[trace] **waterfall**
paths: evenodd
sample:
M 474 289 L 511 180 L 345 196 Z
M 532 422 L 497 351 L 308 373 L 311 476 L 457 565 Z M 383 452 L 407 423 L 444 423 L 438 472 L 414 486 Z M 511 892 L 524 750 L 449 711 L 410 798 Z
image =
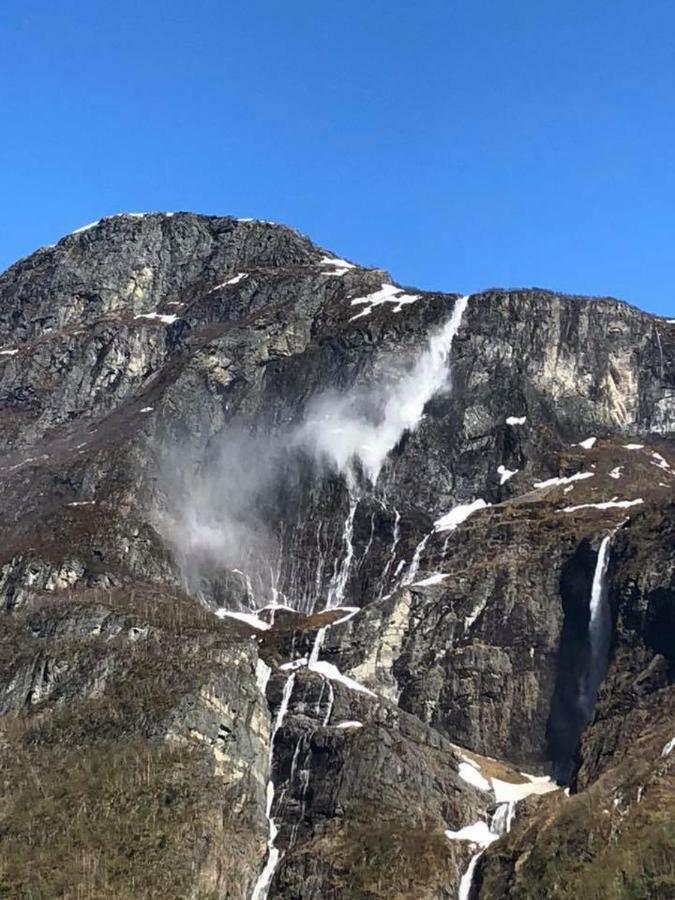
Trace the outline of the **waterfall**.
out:
M 266 815 L 269 823 L 268 842 L 268 853 L 266 863 L 256 882 L 250 900 L 267 900 L 269 888 L 275 871 L 281 857 L 281 852 L 275 845 L 278 829 L 272 815 L 275 793 L 273 778 L 273 762 L 275 737 L 282 725 L 286 716 L 292 695 L 295 681 L 295 673 L 291 673 L 284 686 L 282 697 L 270 738 L 269 755 L 269 777 L 266 789 Z
M 589 620 L 588 633 L 590 653 L 589 666 L 581 691 L 580 704 L 588 722 L 592 718 L 599 688 L 606 673 L 611 637 L 611 611 L 607 597 L 606 575 L 609 559 L 611 535 L 607 535 L 603 539 L 599 548 L 593 580 L 589 610 Z
M 483 850 L 481 850 L 471 858 L 468 868 L 462 877 L 459 885 L 458 900 L 470 900 L 474 873 L 479 859 L 483 852 Z
M 516 801 L 508 801 L 499 804 L 494 812 L 490 826 L 490 831 L 494 834 L 501 836 L 509 832 L 513 821 L 515 817 L 515 813 Z
M 408 571 L 402 580 L 401 584 L 404 586 L 413 582 L 416 576 L 420 566 L 421 558 L 423 552 L 431 536 L 430 532 L 420 541 L 416 548 Z

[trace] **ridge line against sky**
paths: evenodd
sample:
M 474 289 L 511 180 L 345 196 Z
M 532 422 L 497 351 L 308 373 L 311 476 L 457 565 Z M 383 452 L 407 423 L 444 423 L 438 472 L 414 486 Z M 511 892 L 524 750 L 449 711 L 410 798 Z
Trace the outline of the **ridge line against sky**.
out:
M 542 4 L 536 0 L 421 0 L 417 3 L 355 2 L 316 4 L 307 0 L 252 0 L 244 6 L 206 0 L 191 3 L 76 0 L 5 1 L 0 12 L 0 94 L 6 127 L 0 147 L 3 208 L 0 217 L 0 270 L 88 222 L 120 210 L 180 209 L 266 219 L 291 225 L 338 254 L 387 269 L 397 281 L 427 290 L 476 292 L 488 286 L 540 285 L 564 293 L 615 297 L 664 317 L 675 315 L 672 269 L 674 253 L 675 166 L 671 165 L 675 126 L 675 4 L 657 0 L 639 6 L 630 0 Z

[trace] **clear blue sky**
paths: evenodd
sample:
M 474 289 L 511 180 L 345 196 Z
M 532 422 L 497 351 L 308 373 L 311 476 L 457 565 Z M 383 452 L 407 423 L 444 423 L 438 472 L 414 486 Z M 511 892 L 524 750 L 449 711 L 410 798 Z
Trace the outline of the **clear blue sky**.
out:
M 468 292 L 491 286 L 542 286 L 573 292 L 614 295 L 661 314 L 675 315 L 675 3 L 670 0 L 340 0 L 114 0 L 2 0 L 0 7 L 0 188 L 0 268 L 94 218 L 121 211 L 184 210 L 265 218 L 291 224 L 341 255 L 389 269 L 397 280 L 425 288 Z

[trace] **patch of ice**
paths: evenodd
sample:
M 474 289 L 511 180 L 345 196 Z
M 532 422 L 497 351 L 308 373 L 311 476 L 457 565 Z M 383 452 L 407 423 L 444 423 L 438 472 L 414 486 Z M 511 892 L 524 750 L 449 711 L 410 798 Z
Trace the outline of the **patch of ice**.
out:
M 517 474 L 519 470 L 508 470 L 504 465 L 500 465 L 497 470 L 497 471 L 500 476 L 500 485 L 502 485 L 508 481 L 512 477 Z
M 453 840 L 468 841 L 482 847 L 486 847 L 493 842 L 498 839 L 499 835 L 492 833 L 487 825 L 482 819 L 470 825 L 466 826 L 456 831 L 448 830 L 445 831 L 446 838 Z
M 12 356 L 18 353 L 18 349 L 6 349 L 8 350 L 4 350 L 0 351 L 0 356 Z
M 621 501 L 615 500 L 598 503 L 581 504 L 576 506 L 567 507 L 559 511 L 567 513 L 590 508 L 605 510 L 613 508 L 628 508 L 644 503 L 643 499 L 636 499 L 634 500 L 623 500 Z
M 266 622 L 259 618 L 254 613 L 248 613 L 231 611 L 220 608 L 215 611 L 216 616 L 220 618 L 231 618 L 245 623 L 258 630 L 269 630 L 271 626 Z
M 336 666 L 330 663 L 320 660 L 310 661 L 308 665 L 308 669 L 322 675 L 332 681 L 339 682 L 349 689 L 358 692 L 367 694 L 371 696 L 376 696 L 373 692 L 358 682 L 342 674 Z
M 461 762 L 458 767 L 458 773 L 463 780 L 482 791 L 489 792 L 491 789 L 490 783 L 484 778 L 473 762 Z
M 434 522 L 434 530 L 438 532 L 450 531 L 454 530 L 470 516 L 474 513 L 491 505 L 482 499 L 478 499 L 470 503 L 459 505 Z
M 565 477 L 555 477 L 539 482 L 534 483 L 533 487 L 537 489 L 541 489 L 549 487 L 567 485 L 577 481 L 584 480 L 594 476 L 594 472 L 578 472 L 571 476 Z
M 664 747 L 660 756 L 664 757 L 668 756 L 675 748 L 675 737 L 673 737 Z
M 136 320 L 140 319 L 155 320 L 160 321 L 165 324 L 171 324 L 177 320 L 178 316 L 171 314 L 166 315 L 155 312 L 144 314 L 139 314 L 134 317 Z
M 363 723 L 359 721 L 355 720 L 346 720 L 348 721 L 343 721 L 337 724 L 335 727 L 342 730 L 349 729 L 357 729 L 363 727 Z
M 578 443 L 578 447 L 579 446 L 585 449 L 592 449 L 598 439 L 595 437 L 590 437 Z
M 525 424 L 526 420 L 526 416 L 519 417 L 515 416 L 508 416 L 505 420 L 507 424 L 512 426 Z
M 609 472 L 609 477 L 614 478 L 612 479 L 617 479 L 621 478 L 621 474 L 622 472 L 623 466 L 618 466 L 614 468 Z
M 560 787 L 547 776 L 540 777 L 527 775 L 522 773 L 529 781 L 517 784 L 500 780 L 496 778 L 491 778 L 492 788 L 494 792 L 497 803 L 512 802 L 517 802 L 533 794 L 539 795 L 558 790 Z
M 630 443 L 629 444 L 623 445 L 625 449 L 634 450 L 639 450 L 644 448 L 644 444 Z
M 447 574 L 442 574 L 438 573 L 430 576 L 420 581 L 415 582 L 411 585 L 412 587 L 421 586 L 429 586 L 441 583 L 444 580 L 450 576 Z

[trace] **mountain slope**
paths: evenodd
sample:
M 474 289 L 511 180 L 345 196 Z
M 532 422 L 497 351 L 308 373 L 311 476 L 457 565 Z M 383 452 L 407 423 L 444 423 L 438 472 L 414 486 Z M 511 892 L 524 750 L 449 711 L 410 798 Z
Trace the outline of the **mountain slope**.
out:
M 568 297 L 540 290 L 489 291 L 466 298 L 398 287 L 386 273 L 340 260 L 283 225 L 184 214 L 111 217 L 21 261 L 0 277 L 0 538 L 0 592 L 4 629 L 0 692 L 4 791 L 1 891 L 7 896 L 378 898 L 672 896 L 674 834 L 669 798 L 673 775 L 675 615 L 672 556 L 675 394 L 675 326 L 612 299 Z

